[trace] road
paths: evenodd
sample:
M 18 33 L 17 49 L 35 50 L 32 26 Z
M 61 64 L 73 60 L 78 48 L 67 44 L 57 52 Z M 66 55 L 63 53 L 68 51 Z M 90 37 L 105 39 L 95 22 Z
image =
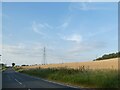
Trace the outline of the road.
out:
M 11 68 L 8 68 L 7 70 L 2 73 L 2 84 L 3 90 L 6 90 L 12 88 L 22 88 L 22 90 L 26 88 L 28 89 L 26 90 L 34 90 L 38 89 L 39 90 L 38 88 L 63 88 L 61 89 L 65 88 L 68 89 L 66 88 L 71 89 L 77 90 L 75 88 L 71 87 L 56 83 L 52 82 L 39 78 L 35 77 L 20 73 L 16 72 Z

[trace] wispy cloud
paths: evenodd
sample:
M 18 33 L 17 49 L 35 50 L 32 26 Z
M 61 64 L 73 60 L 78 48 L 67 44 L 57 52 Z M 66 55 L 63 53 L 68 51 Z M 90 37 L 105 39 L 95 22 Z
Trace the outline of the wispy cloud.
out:
M 54 28 L 50 25 L 46 23 L 40 24 L 42 23 L 38 23 L 34 21 L 32 25 L 32 30 L 36 33 L 37 33 L 41 35 L 45 35 L 45 31 L 46 33 L 47 31 L 52 29 Z
M 69 53 L 75 54 L 79 54 L 84 52 L 88 52 L 101 49 L 106 47 L 106 43 L 102 42 L 94 42 L 88 43 L 84 42 L 80 44 L 76 44 L 75 47 L 74 45 L 72 49 L 68 50 Z
M 93 4 L 90 0 L 89 2 L 85 2 L 75 3 L 71 3 L 69 7 L 70 12 L 71 11 L 76 10 L 88 11 L 89 10 L 109 10 L 111 8 L 109 7 L 102 7 L 98 5 L 94 5 L 94 2 Z
M 82 42 L 82 36 L 78 34 L 74 34 L 69 36 L 64 36 L 63 39 L 69 41 L 80 43 Z
M 104 26 L 106 27 L 102 27 L 102 25 L 99 29 L 97 26 L 97 31 L 91 32 L 89 32 L 87 33 L 88 39 L 92 37 L 97 37 L 95 36 L 101 35 L 105 33 L 109 33 L 114 31 L 112 30 L 116 30 L 115 29 L 115 28 Z M 116 32 L 117 34 L 117 31 L 115 31 L 114 33 Z M 117 30 L 117 27 L 116 29 Z
M 38 48 L 38 45 L 34 45 L 36 44 L 29 46 L 31 45 L 27 45 L 23 43 L 19 43 L 15 45 L 3 45 L 3 52 L 7 54 L 17 55 L 22 56 L 26 56 L 24 57 L 28 56 L 29 58 L 29 55 L 33 55 L 31 56 L 35 55 L 34 56 L 38 55 L 39 48 L 40 50 L 42 47 L 40 44 Z M 39 53 L 40 53 L 40 52 L 39 51 Z
M 60 24 L 60 28 L 65 29 L 68 27 L 69 23 L 70 22 L 64 22 L 61 26 Z M 59 26 L 58 25 L 58 27 L 59 27 Z
M 74 60 L 82 61 L 86 60 L 85 61 L 89 60 L 93 60 L 91 59 L 96 58 L 96 53 L 95 55 L 96 51 L 99 52 L 104 49 L 106 48 L 106 43 L 102 42 L 92 42 L 91 40 L 91 43 L 88 43 L 84 41 L 85 42 L 80 43 L 76 43 L 75 45 L 75 43 L 70 47 L 72 48 L 67 49 L 67 52 L 66 50 L 64 58 L 69 61 L 70 60 L 74 62 Z
M 13 62 L 21 64 L 41 64 L 43 60 L 43 47 L 45 46 L 39 43 L 30 43 L 32 44 L 18 43 L 20 44 L 12 45 L 5 45 L 4 43 L 2 51 L 4 52 L 2 52 L 3 56 L 3 62 L 7 63 L 8 64 L 12 63 Z M 52 48 L 49 46 L 46 47 L 47 51 L 47 53 L 46 60 L 47 58 L 47 63 L 59 63 L 60 58 L 59 55 L 57 55 L 53 48 Z
M 51 31 L 56 30 L 65 30 L 69 25 L 69 21 L 66 21 L 61 24 L 57 26 L 53 26 L 48 24 L 49 23 L 38 23 L 34 21 L 32 24 L 32 30 L 36 33 L 42 35 L 46 35 L 51 29 Z M 55 32 L 54 34 L 56 34 Z M 50 35 L 49 34 L 49 36 L 50 36 Z
M 63 23 L 60 25 L 56 27 L 59 28 L 61 30 L 65 30 L 70 26 L 72 18 L 72 14 L 69 14 L 71 15 L 67 15 L 63 20 Z
M 2 51 L 3 57 L 3 62 L 7 64 L 9 64 L 13 62 L 17 63 L 16 64 L 20 63 L 18 64 L 32 64 L 33 62 L 33 64 L 37 63 L 41 63 L 41 60 L 40 62 L 42 54 L 41 49 L 44 48 L 39 45 L 39 47 L 35 45 L 31 45 L 33 46 L 23 43 L 18 43 L 20 44 L 12 45 L 5 45 L 4 43 Z

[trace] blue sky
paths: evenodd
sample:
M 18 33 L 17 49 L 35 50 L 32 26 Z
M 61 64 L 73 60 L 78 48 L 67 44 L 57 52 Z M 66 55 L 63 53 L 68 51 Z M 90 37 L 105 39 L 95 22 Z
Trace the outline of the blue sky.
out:
M 3 62 L 10 64 L 14 62 L 17 64 L 41 64 L 43 60 L 43 48 L 45 45 L 46 49 L 46 53 L 47 63 L 52 63 L 71 62 L 80 62 L 92 60 L 106 53 L 117 52 L 118 50 L 117 44 L 118 42 L 118 8 L 117 3 L 91 3 L 86 3 L 82 2 L 76 3 L 64 3 L 66 2 L 58 3 L 52 3 L 54 2 L 46 3 L 41 2 L 39 3 L 27 3 L 23 2 L 25 3 L 3 3 L 2 6 L 2 15 L 3 23 L 2 21 L 3 29 Z

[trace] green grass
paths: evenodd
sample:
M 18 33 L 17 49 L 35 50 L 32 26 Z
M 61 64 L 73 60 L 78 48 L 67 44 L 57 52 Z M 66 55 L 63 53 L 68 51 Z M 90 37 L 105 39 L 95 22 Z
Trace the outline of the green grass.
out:
M 6 67 L 5 66 L 1 66 L 1 70 L 2 72 L 6 70 Z
M 19 72 L 23 73 L 28 74 L 30 75 L 39 77 L 44 78 L 50 80 L 57 81 L 73 85 L 88 87 L 103 88 L 117 88 L 118 86 L 118 84 L 119 83 L 118 80 L 118 71 L 116 70 L 92 70 L 76 69 L 78 70 L 64 68 L 56 69 L 55 68 L 51 69 L 42 69 L 38 68 L 40 69 L 36 69 L 22 70 Z

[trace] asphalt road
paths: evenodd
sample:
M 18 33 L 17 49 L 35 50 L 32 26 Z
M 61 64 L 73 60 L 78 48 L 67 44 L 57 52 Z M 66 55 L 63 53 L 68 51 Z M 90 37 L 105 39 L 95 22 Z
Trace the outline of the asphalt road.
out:
M 2 73 L 2 86 L 3 90 L 5 89 L 6 90 L 7 88 L 11 89 L 9 88 L 27 88 L 27 90 L 32 90 L 37 88 L 41 89 L 39 88 L 60 88 L 64 89 L 62 88 L 71 89 L 76 89 L 72 87 L 71 87 L 56 83 L 52 82 L 50 82 L 46 80 L 39 78 L 23 74 L 16 72 L 11 68 L 8 68 L 7 70 Z

